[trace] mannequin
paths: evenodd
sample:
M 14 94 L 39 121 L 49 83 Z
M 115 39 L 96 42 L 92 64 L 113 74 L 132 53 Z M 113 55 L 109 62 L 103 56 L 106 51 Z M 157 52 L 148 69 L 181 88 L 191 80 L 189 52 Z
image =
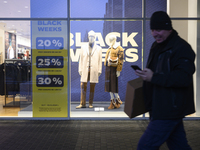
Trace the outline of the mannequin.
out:
M 123 103 L 120 99 L 119 95 L 118 94 L 118 78 L 120 75 L 120 73 L 122 70 L 124 55 L 124 51 L 122 47 L 120 46 L 118 42 L 116 42 L 117 37 L 115 35 L 111 35 L 109 38 L 110 46 L 106 53 L 104 65 L 106 66 L 105 77 L 105 90 L 106 92 L 110 92 L 111 102 L 109 107 L 107 108 L 110 109 L 119 108 L 122 103 Z
M 13 46 L 9 46 L 8 50 L 7 51 L 7 59 L 13 59 L 14 57 L 14 51 L 12 47 Z
M 87 87 L 87 83 L 90 82 L 90 87 L 89 104 L 89 108 L 93 108 L 93 102 L 95 87 L 96 83 L 98 83 L 98 79 L 102 72 L 102 48 L 95 43 L 96 36 L 94 31 L 92 29 L 88 34 L 89 43 L 86 44 L 81 47 L 80 57 L 79 62 L 79 73 L 81 77 L 81 96 L 80 105 L 76 107 L 77 109 L 80 108 L 86 108 L 86 97 Z

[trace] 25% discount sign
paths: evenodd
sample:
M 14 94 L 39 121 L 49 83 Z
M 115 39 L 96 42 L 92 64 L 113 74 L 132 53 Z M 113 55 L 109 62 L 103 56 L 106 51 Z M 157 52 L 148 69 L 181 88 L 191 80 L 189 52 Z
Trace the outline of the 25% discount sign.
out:
M 64 83 L 63 85 L 64 80 L 63 75 L 37 75 L 36 78 L 36 83 L 37 87 L 63 87 Z
M 61 37 L 37 37 L 36 40 L 36 48 L 39 49 L 63 49 L 63 38 Z
M 61 56 L 37 56 L 36 59 L 36 67 L 39 68 L 63 68 L 63 57 Z

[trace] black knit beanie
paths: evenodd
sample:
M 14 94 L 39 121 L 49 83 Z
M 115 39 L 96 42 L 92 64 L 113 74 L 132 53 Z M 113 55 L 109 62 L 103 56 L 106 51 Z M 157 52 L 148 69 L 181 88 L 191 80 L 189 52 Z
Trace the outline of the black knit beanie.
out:
M 172 29 L 172 25 L 171 20 L 167 13 L 163 11 L 156 11 L 158 12 L 154 12 L 151 17 L 150 22 L 150 28 L 153 29 L 167 30 L 171 30 Z

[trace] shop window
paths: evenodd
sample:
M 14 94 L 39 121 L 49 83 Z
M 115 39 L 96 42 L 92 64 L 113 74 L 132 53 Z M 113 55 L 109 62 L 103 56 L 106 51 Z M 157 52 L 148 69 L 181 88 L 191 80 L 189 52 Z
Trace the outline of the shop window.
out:
M 29 18 L 30 16 L 30 0 L 18 0 L 16 1 L 4 0 L 0 2 L 0 18 Z
M 167 1 L 169 0 L 158 0 L 160 1 L 152 0 L 148 0 L 144 1 L 146 2 L 146 12 L 145 17 L 150 18 L 152 14 L 156 11 L 167 11 L 167 6 L 166 8 L 167 4 Z
M 123 47 L 124 51 L 124 57 L 122 70 L 118 79 L 118 87 L 120 99 L 124 102 L 125 98 L 127 82 L 136 78 L 134 71 L 130 66 L 134 64 L 142 67 L 142 21 L 71 21 L 71 47 L 70 51 L 71 63 L 71 84 L 71 101 L 71 113 L 73 118 L 74 114 L 76 117 L 84 114 L 85 111 L 87 117 L 87 111 L 95 111 L 95 109 L 88 108 L 88 101 L 90 93 L 89 86 L 89 82 L 88 84 L 86 100 L 87 104 L 87 108 L 81 110 L 83 111 L 80 115 L 80 109 L 76 109 L 76 107 L 80 102 L 81 93 L 80 84 L 80 76 L 78 71 L 79 69 L 79 61 L 81 46 L 88 42 L 88 32 L 92 30 L 96 32 L 96 42 L 102 49 L 102 73 L 99 77 L 99 81 L 96 85 L 95 90 L 93 104 L 94 107 L 101 107 L 105 108 L 105 112 L 108 111 L 113 114 L 109 117 L 115 116 L 115 111 L 118 111 L 124 114 L 123 109 L 124 103 L 120 109 L 116 109 L 112 111 L 108 109 L 109 104 L 111 98 L 109 92 L 105 92 L 105 67 L 104 65 L 106 53 L 109 47 L 108 39 L 110 35 L 117 35 L 117 42 Z M 98 114 L 94 114 L 93 113 L 94 117 Z
M 31 18 L 67 18 L 67 0 L 31 0 Z
M 129 17 L 141 18 L 142 16 L 142 1 L 134 0 L 100 0 L 102 1 L 87 0 L 81 1 L 83 0 L 72 0 L 70 1 L 71 7 L 71 17 L 76 18 L 131 18 Z
M 0 85 L 1 83 L 0 94 L 0 116 L 20 116 L 20 111 L 29 106 L 32 102 L 31 96 L 32 92 L 31 87 L 31 53 L 30 30 L 30 21 L 0 21 L 0 51 L 1 55 L 0 74 L 1 78 Z

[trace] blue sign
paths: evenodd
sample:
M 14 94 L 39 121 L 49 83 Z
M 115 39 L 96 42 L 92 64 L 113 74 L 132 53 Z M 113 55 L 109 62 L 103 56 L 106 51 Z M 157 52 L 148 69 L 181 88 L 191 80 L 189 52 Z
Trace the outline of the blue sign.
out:
M 63 87 L 63 83 L 64 81 L 63 75 L 37 75 L 36 78 L 36 83 L 37 87 Z
M 36 40 L 36 49 L 63 49 L 63 38 L 61 37 L 37 37 Z
M 37 56 L 36 59 L 36 67 L 39 68 L 63 68 L 63 57 L 61 56 Z

